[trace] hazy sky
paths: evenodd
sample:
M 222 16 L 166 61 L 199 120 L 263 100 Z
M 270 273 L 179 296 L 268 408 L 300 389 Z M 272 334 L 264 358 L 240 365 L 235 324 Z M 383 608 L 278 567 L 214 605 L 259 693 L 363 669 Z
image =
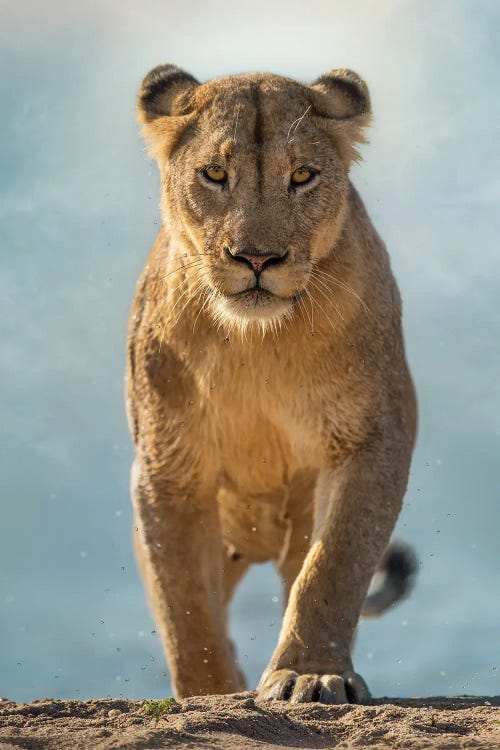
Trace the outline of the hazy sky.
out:
M 150 656 L 162 662 L 158 645 L 149 653 L 137 633 L 152 629 L 132 558 L 129 529 L 128 468 L 132 456 L 122 405 L 125 321 L 137 276 L 158 227 L 156 172 L 139 139 L 134 113 L 135 93 L 144 74 L 159 62 L 176 62 L 201 80 L 233 72 L 268 70 L 310 81 L 332 67 L 352 67 L 366 79 L 372 94 L 374 126 L 353 177 L 389 250 L 403 296 L 407 347 L 420 402 L 420 432 L 408 496 L 397 533 L 414 543 L 422 559 L 421 579 L 413 600 L 359 637 L 360 667 L 378 691 L 423 692 L 498 691 L 493 652 L 498 643 L 491 621 L 498 616 L 498 444 L 500 436 L 499 271 L 498 255 L 500 182 L 498 77 L 500 5 L 496 0 L 393 2 L 290 1 L 239 3 L 223 0 L 152 2 L 0 2 L 0 244 L 0 347 L 2 430 L 0 458 L 4 505 L 0 568 L 10 572 L 0 591 L 8 614 L 4 623 L 10 653 L 0 653 L 0 671 L 8 677 L 3 692 L 12 697 L 117 693 L 114 679 L 129 670 L 136 695 L 164 691 L 163 667 L 141 669 Z M 267 569 L 260 568 L 243 590 L 234 615 L 241 653 L 248 652 L 248 670 L 254 681 L 277 634 L 264 623 L 275 592 Z M 249 628 L 258 631 L 257 647 L 245 641 Z

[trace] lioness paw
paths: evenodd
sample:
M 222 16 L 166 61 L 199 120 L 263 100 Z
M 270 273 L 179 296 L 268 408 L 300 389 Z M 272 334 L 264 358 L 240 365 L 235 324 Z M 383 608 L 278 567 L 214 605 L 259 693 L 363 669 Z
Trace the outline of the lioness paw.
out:
M 341 675 L 299 674 L 292 670 L 282 669 L 271 672 L 258 687 L 258 699 L 263 700 L 286 700 L 292 703 L 319 702 L 325 704 L 342 704 L 346 703 L 363 704 L 371 704 L 371 695 L 365 682 L 360 675 L 352 671 L 347 671 Z

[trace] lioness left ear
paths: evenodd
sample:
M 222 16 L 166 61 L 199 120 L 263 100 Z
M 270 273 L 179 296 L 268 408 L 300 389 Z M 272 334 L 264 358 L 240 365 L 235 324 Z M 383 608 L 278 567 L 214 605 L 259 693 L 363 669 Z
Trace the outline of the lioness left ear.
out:
M 327 116 L 341 120 L 356 117 L 370 117 L 370 99 L 367 84 L 354 71 L 347 69 L 334 69 L 324 74 L 313 83 L 312 88 L 325 95 L 324 102 L 327 112 Z
M 313 83 L 311 87 L 314 92 L 314 106 L 317 113 L 331 121 L 337 133 L 341 154 L 347 164 L 360 158 L 353 143 L 366 141 L 363 130 L 370 124 L 371 116 L 371 107 L 368 87 L 362 78 L 352 70 L 346 69 L 334 69 L 324 74 Z

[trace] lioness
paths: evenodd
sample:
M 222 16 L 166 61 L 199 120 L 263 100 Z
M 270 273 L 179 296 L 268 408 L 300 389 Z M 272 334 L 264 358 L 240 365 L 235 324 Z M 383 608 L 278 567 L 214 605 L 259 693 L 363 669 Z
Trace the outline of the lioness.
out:
M 237 691 L 245 686 L 227 630 L 227 605 L 236 586 L 250 564 L 273 560 L 285 584 L 286 609 L 278 644 L 258 687 L 258 697 L 327 703 L 366 702 L 370 695 L 362 678 L 352 670 L 351 643 L 372 576 L 383 557 L 405 493 L 416 426 L 416 401 L 403 347 L 400 298 L 385 250 L 348 175 L 371 115 L 367 85 L 352 70 L 332 70 L 310 86 L 272 74 L 235 75 L 201 84 L 175 66 L 163 65 L 148 73 L 140 90 L 138 107 L 144 133 L 160 169 L 163 225 L 139 281 L 131 314 L 128 342 L 127 398 L 129 422 L 137 453 L 132 472 L 136 554 L 167 655 L 176 696 Z M 387 586 L 368 600 L 366 610 L 380 609 L 399 595 Z

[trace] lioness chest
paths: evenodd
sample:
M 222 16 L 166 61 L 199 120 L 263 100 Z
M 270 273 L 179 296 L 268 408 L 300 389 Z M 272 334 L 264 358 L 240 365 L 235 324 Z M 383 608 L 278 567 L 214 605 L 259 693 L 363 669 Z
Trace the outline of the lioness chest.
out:
M 306 528 L 312 515 L 312 495 L 316 477 L 322 467 L 331 464 L 333 454 L 358 438 L 364 429 L 362 417 L 367 391 L 353 386 L 351 366 L 344 361 L 340 351 L 333 356 L 331 346 L 319 346 L 309 340 L 281 347 L 275 342 L 234 340 L 207 328 L 193 340 L 191 325 L 184 334 L 154 346 L 148 360 L 147 381 L 164 402 L 167 424 L 157 430 L 163 444 L 165 430 L 173 429 L 182 442 L 181 453 L 192 456 L 199 470 L 215 485 L 225 543 L 255 560 L 276 558 L 283 546 L 290 521 Z
M 272 347 L 255 348 L 250 351 L 226 340 L 222 347 L 216 345 L 201 367 L 196 367 L 198 392 L 201 408 L 200 417 L 207 447 L 212 453 L 212 460 L 219 466 L 221 481 L 241 493 L 266 493 L 288 484 L 297 471 L 314 468 L 319 469 L 324 461 L 323 428 L 324 417 L 321 413 L 320 394 L 314 392 L 307 368 L 292 366 L 289 352 L 283 355 Z
M 223 537 L 227 547 L 251 560 L 260 561 L 279 558 L 285 546 L 290 523 L 303 525 L 308 532 L 312 515 L 312 493 L 316 474 L 323 460 L 320 420 L 311 420 L 306 414 L 307 394 L 294 393 L 294 386 L 284 382 L 284 373 L 265 373 L 265 366 L 255 369 L 250 362 L 244 362 L 228 382 L 212 388 L 206 403 L 205 428 L 209 444 L 213 447 L 215 460 L 219 466 L 217 497 Z
M 207 471 L 217 471 L 218 495 L 223 532 L 228 545 L 254 559 L 268 559 L 276 556 L 283 545 L 290 520 L 308 526 L 312 513 L 312 493 L 317 473 L 331 458 L 331 435 L 337 433 L 346 439 L 353 429 L 354 411 L 346 407 L 347 400 L 334 367 L 325 367 L 321 352 L 307 350 L 306 342 L 300 354 L 290 346 L 282 351 L 273 345 L 247 346 L 222 338 L 193 353 L 190 368 L 195 380 L 197 405 L 195 427 Z

